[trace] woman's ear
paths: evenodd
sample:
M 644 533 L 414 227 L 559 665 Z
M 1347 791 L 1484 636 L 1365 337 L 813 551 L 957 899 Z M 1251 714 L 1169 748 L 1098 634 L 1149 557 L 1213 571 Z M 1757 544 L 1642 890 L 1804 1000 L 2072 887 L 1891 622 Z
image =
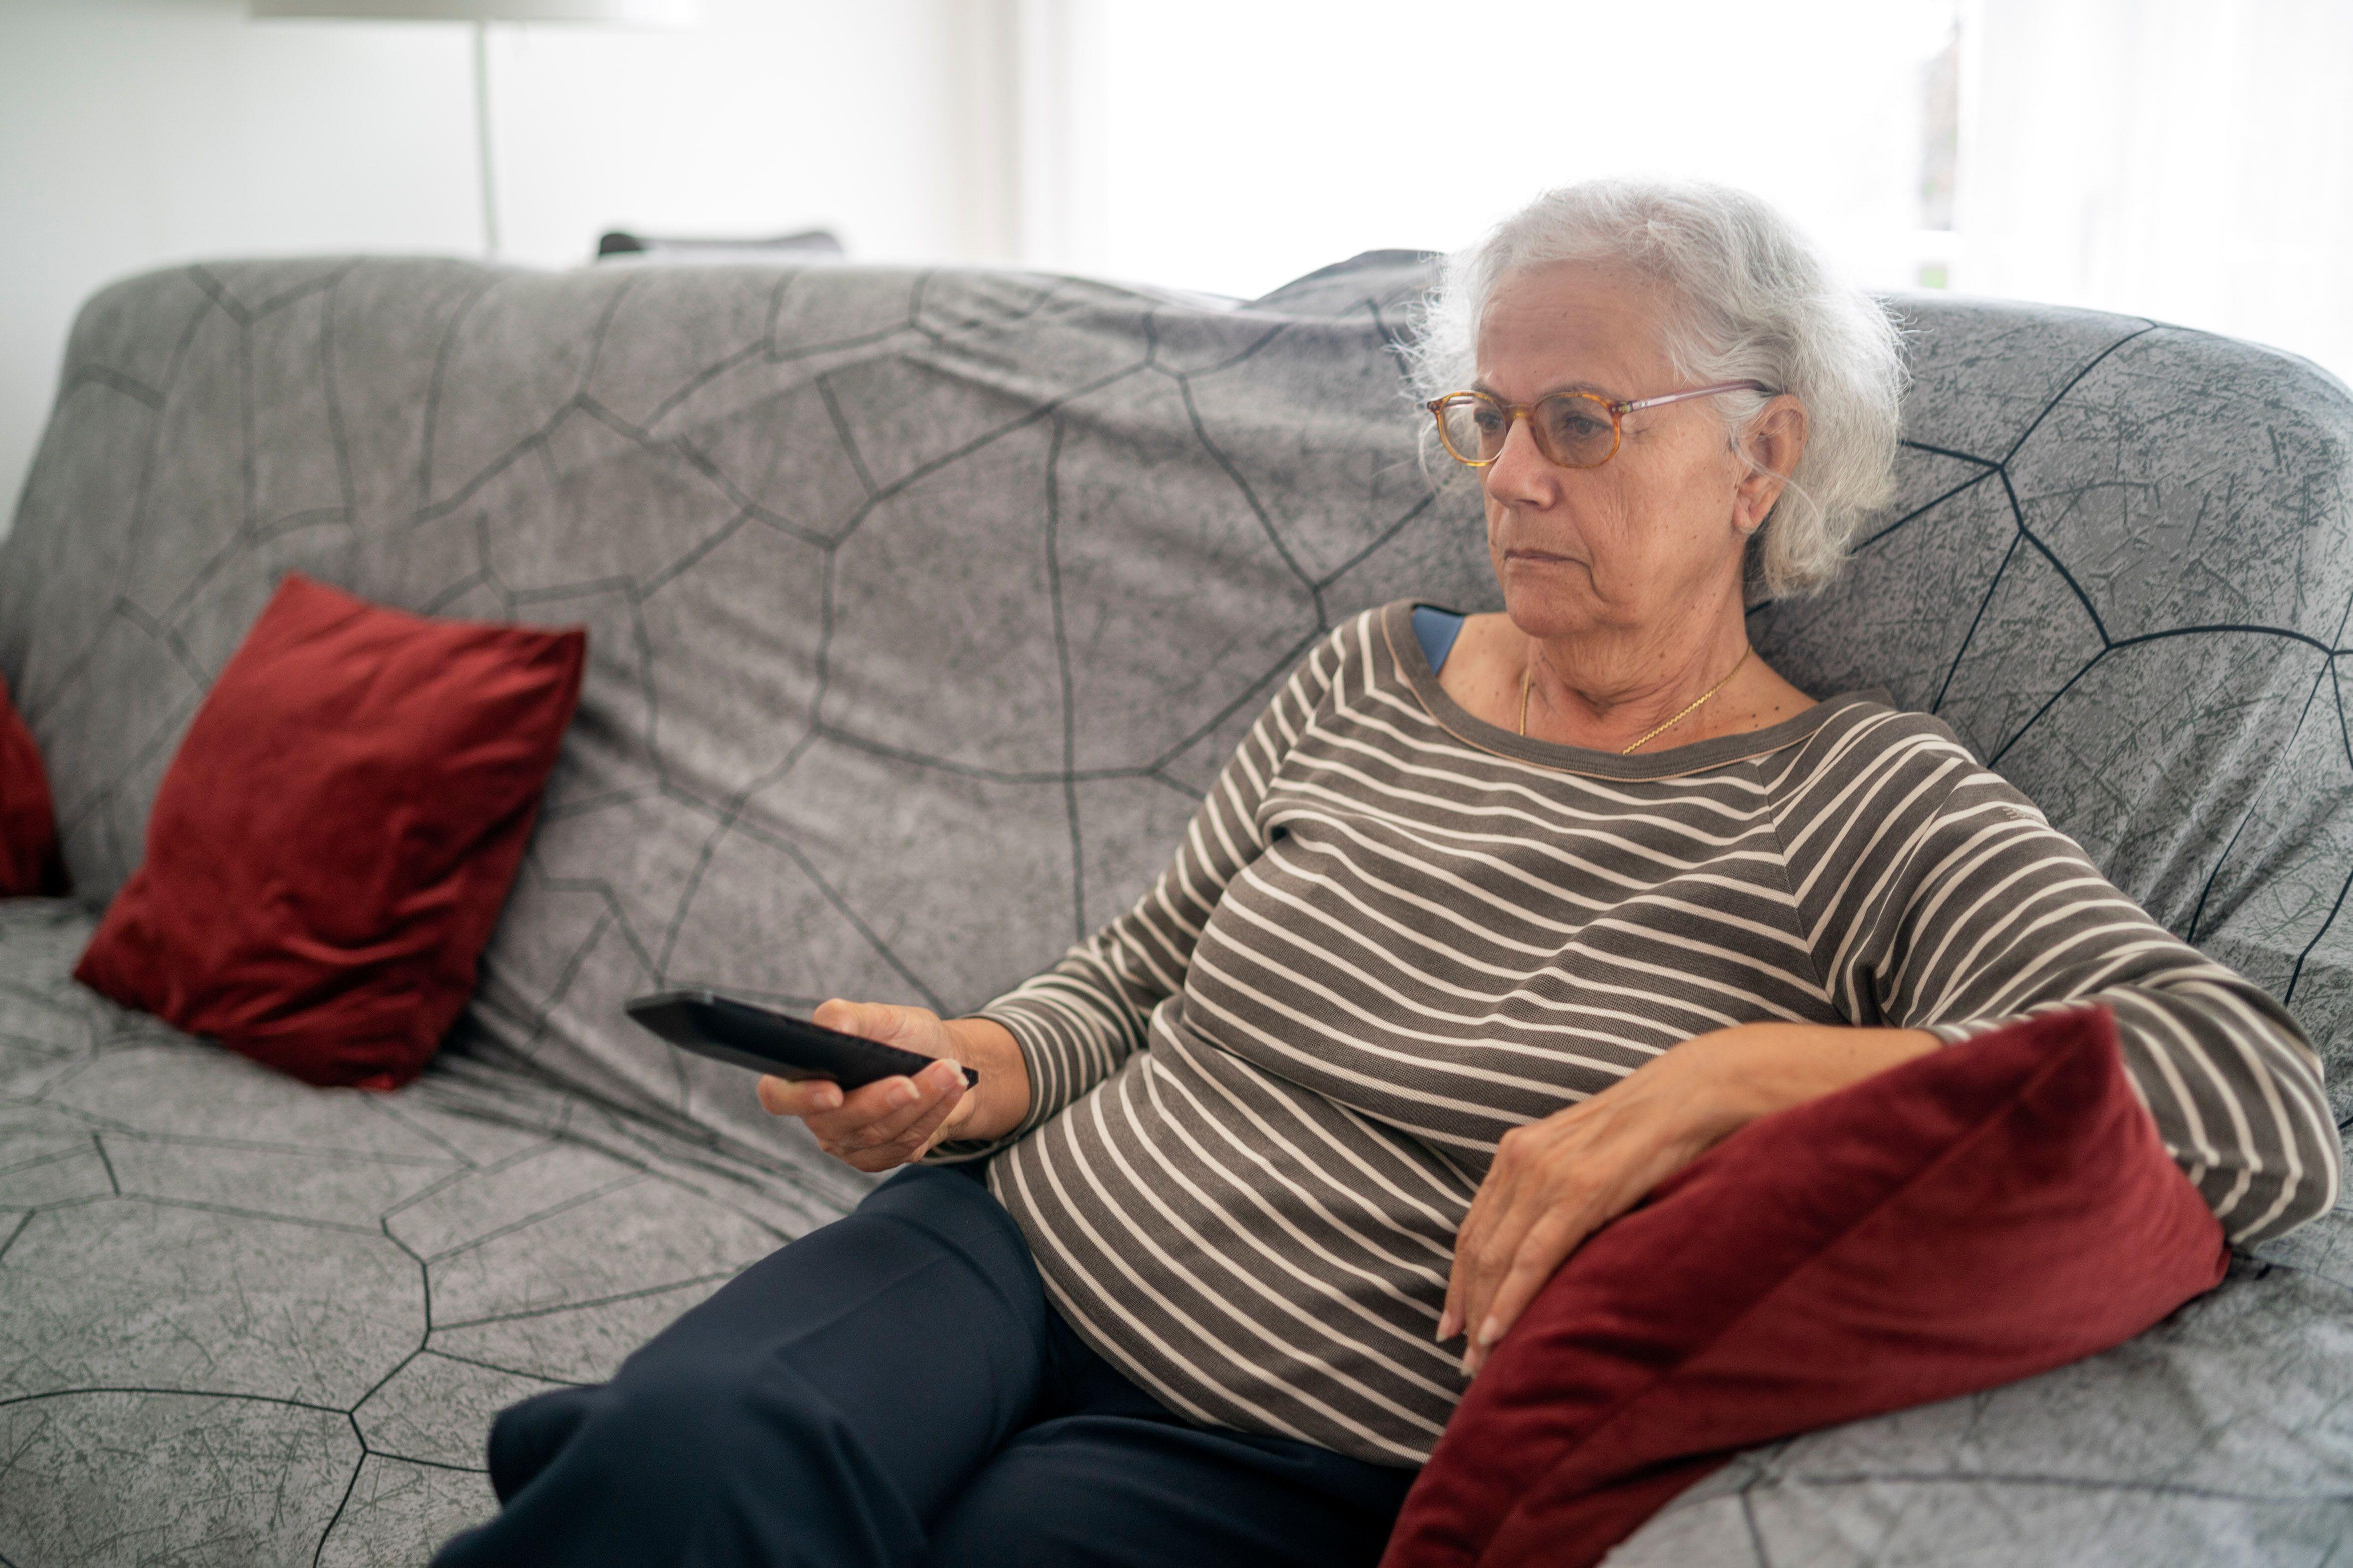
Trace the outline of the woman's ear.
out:
M 1795 397 L 1785 394 L 1771 400 L 1751 423 L 1737 448 L 1747 470 L 1736 486 L 1732 521 L 1741 534 L 1753 534 L 1769 514 L 1803 455 L 1809 432 L 1806 407 Z

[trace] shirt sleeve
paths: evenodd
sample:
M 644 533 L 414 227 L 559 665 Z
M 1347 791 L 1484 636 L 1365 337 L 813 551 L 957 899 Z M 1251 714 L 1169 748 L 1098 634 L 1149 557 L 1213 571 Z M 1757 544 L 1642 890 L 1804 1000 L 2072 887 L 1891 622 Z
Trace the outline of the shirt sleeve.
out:
M 1886 715 L 1838 740 L 1844 753 L 1810 771 L 1779 809 L 1793 890 L 1831 1002 L 1855 1025 L 1926 1029 L 1951 1044 L 2052 1008 L 2102 1002 L 2114 1011 L 2128 1076 L 2169 1151 L 2236 1244 L 2274 1237 L 2327 1211 L 2336 1202 L 2342 1154 L 2316 1051 L 2288 1012 L 2260 987 L 2169 934 L 2110 882 L 2021 792 L 1975 761 L 1941 724 L 1919 715 Z
M 1059 963 L 969 1015 L 996 1021 L 1014 1036 L 1032 1089 L 1030 1109 L 1021 1124 L 999 1139 L 944 1142 L 923 1158 L 934 1163 L 980 1159 L 1019 1139 L 1108 1078 L 1130 1055 L 1147 1047 L 1150 1018 L 1160 1005 L 1181 989 L 1200 932 L 1227 885 L 1267 847 L 1257 816 L 1271 779 L 1332 687 L 1345 654 L 1343 629 L 1318 643 L 1268 702 L 1198 807 L 1171 860 L 1134 906 L 1068 950 Z

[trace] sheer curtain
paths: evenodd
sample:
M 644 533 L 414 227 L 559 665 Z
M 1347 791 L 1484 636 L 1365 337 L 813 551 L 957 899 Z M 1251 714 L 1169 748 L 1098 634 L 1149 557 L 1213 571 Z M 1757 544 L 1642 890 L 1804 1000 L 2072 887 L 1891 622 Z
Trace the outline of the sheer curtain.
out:
M 1249 296 L 1360 248 L 1456 246 L 1542 188 L 1610 172 L 1684 173 L 1739 183 L 1781 203 L 1875 285 L 1909 286 L 1945 242 L 1929 231 L 1921 192 L 1929 68 L 1953 37 L 1956 0 L 1814 0 L 1780 7 L 1728 0 L 1620 5 L 1502 0 L 1470 8 L 1418 0 L 1197 0 L 1179 7 L 1124 0 L 1029 0 L 1024 19 L 1059 39 L 1029 89 L 1060 109 L 1029 122 L 1053 144 L 1033 159 L 1031 260 Z
M 2300 353 L 2353 381 L 2353 4 L 2346 0 L 1973 0 L 1963 16 L 1964 83 L 1953 285 L 1971 291 L 2115 309 L 2256 340 Z
M 1500 0 L 1470 10 L 1418 0 L 1198 0 L 1181 8 L 1116 0 L 996 0 L 1023 28 L 1021 257 L 1030 262 L 1248 296 L 1356 250 L 1386 246 L 1451 247 L 1540 188 L 1599 174 L 1639 171 L 1700 175 L 1746 185 L 1782 205 L 1870 287 L 1953 289 L 2114 309 L 2261 340 L 2353 375 L 2353 0 L 1799 0 L 1769 8 L 1737 0 L 1610 6 Z

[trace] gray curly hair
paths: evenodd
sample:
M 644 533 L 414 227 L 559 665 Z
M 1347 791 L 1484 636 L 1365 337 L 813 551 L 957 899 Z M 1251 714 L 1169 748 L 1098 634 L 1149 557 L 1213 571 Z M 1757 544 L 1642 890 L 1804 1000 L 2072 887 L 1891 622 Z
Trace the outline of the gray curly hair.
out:
M 1860 520 L 1892 500 L 1900 400 L 1905 380 L 1897 326 L 1873 298 L 1838 277 L 1817 249 L 1777 210 L 1744 191 L 1702 182 L 1603 178 L 1549 191 L 1502 222 L 1476 244 L 1447 258 L 1438 288 L 1423 300 L 1407 359 L 1414 388 L 1424 400 L 1472 384 L 1479 322 L 1496 286 L 1510 272 L 1566 260 L 1605 260 L 1626 265 L 1663 284 L 1673 300 L 1662 347 L 1689 385 L 1750 379 L 1798 397 L 1809 416 L 1807 448 L 1750 547 L 1751 573 L 1775 596 L 1809 594 L 1833 576 Z M 1769 399 L 1764 394 L 1736 393 L 1715 398 L 1736 444 Z

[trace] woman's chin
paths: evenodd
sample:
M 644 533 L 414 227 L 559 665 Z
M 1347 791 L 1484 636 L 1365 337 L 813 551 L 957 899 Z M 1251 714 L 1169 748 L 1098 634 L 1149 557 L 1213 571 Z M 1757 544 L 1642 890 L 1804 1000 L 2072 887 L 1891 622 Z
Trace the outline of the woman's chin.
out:
M 1506 612 L 1521 628 L 1537 636 L 1559 636 L 1590 623 L 1598 607 L 1590 575 L 1581 563 L 1520 563 L 1515 561 L 1506 565 L 1501 578 Z

